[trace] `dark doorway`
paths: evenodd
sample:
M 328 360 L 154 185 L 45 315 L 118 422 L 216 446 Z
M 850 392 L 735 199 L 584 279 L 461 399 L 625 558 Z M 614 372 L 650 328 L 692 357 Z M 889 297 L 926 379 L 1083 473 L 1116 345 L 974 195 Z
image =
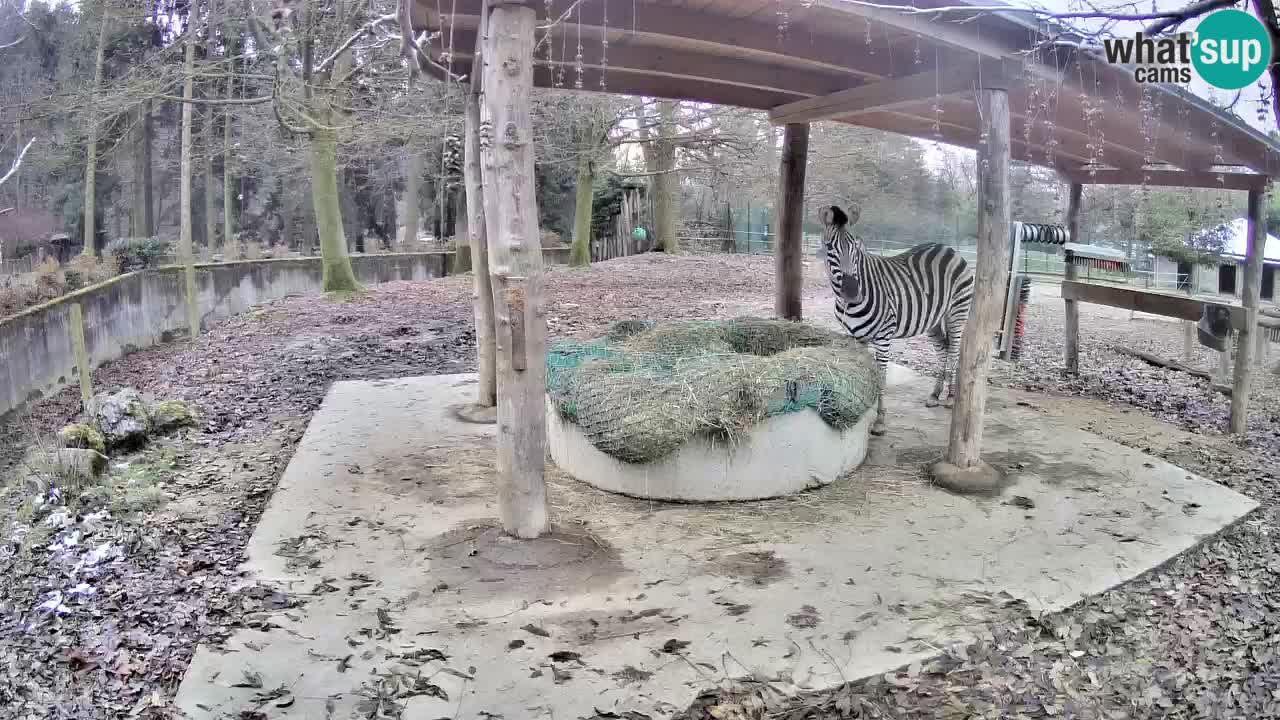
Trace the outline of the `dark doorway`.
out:
M 1264 266 L 1263 270 L 1260 295 L 1262 299 L 1272 300 L 1274 295 L 1275 266 Z
M 1227 294 L 1234 295 L 1236 291 L 1236 265 L 1224 265 L 1219 266 L 1218 292 L 1222 294 Z
M 1187 262 L 1178 262 L 1177 267 L 1177 289 L 1185 291 L 1191 289 L 1191 274 L 1193 270 L 1192 264 Z

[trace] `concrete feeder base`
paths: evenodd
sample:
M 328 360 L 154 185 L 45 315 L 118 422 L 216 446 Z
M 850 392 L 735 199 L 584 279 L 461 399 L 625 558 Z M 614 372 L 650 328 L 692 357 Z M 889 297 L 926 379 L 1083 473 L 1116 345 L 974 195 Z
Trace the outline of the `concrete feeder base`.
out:
M 757 500 L 784 496 L 827 485 L 859 466 L 866 457 L 871 427 L 875 417 L 875 408 L 870 409 L 855 425 L 840 432 L 832 428 L 811 408 L 768 418 L 731 444 L 702 437 L 692 438 L 673 453 L 655 462 L 636 464 L 621 461 L 595 448 L 578 426 L 561 418 L 550 399 L 546 400 L 548 445 L 552 458 L 561 469 L 578 480 L 599 489 L 637 498 L 688 502 Z

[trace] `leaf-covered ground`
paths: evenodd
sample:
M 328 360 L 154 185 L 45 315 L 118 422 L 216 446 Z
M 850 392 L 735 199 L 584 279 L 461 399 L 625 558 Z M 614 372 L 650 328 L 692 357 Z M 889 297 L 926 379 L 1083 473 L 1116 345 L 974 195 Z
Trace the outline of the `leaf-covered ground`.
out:
M 271 614 L 305 601 L 248 584 L 238 572 L 246 541 L 309 419 L 332 381 L 464 372 L 475 369 L 469 278 L 450 278 L 426 283 L 381 285 L 349 301 L 291 297 L 218 324 L 197 340 L 135 353 L 94 373 L 97 390 L 126 384 L 159 397 L 187 399 L 200 411 L 200 425 L 141 454 L 113 458 L 113 475 L 152 483 L 168 500 L 160 509 L 115 508 L 89 513 L 55 513 L 34 524 L 20 519 L 32 491 L 14 482 L 6 486 L 0 521 L 0 717 L 170 717 L 172 697 L 197 643 L 216 643 L 237 626 L 261 626 Z M 1183 346 L 1180 325 L 1085 306 L 1081 377 L 1061 377 L 1061 301 L 1046 296 L 1031 307 L 1022 363 L 996 363 L 993 382 L 1031 390 L 1026 402 L 1234 487 L 1262 502 L 1260 511 L 1226 534 L 1142 579 L 1055 617 L 1030 617 L 1014 602 L 986 642 L 950 650 L 942 660 L 819 697 L 778 699 L 767 686 L 747 687 L 742 694 L 704 698 L 689 714 L 694 717 L 877 717 L 1269 717 L 1280 714 L 1280 666 L 1275 658 L 1280 557 L 1274 536 L 1280 431 L 1277 376 L 1266 372 L 1255 389 L 1247 449 L 1221 436 L 1228 402 L 1200 382 L 1109 351 L 1115 342 L 1178 359 Z M 647 255 L 601 264 L 588 271 L 555 270 L 549 277 L 549 330 L 553 337 L 592 335 L 620 318 L 701 318 L 772 312 L 773 265 L 768 257 Z M 31 438 L 46 437 L 77 414 L 78 393 L 69 389 L 0 424 L 0 467 L 11 465 Z M 831 323 L 822 279 L 815 265 L 808 275 L 806 307 L 816 321 Z M 896 349 L 902 362 L 930 370 L 935 358 L 926 343 L 903 342 Z M 1154 417 L 1183 428 L 1164 433 Z M 1199 364 L 1214 366 L 1206 352 Z

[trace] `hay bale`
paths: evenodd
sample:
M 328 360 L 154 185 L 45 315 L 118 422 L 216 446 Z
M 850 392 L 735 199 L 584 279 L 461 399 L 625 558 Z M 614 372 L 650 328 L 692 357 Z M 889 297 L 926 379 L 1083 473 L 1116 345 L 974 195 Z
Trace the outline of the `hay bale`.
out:
M 842 335 L 788 321 L 751 318 L 716 322 L 687 321 L 656 324 L 627 320 L 614 326 L 605 337 L 586 343 L 563 343 L 548 353 L 548 393 L 562 417 L 578 425 L 594 446 L 623 462 L 650 462 L 669 454 L 697 435 L 731 441 L 772 415 L 812 409 L 833 428 L 844 429 L 857 423 L 879 398 L 881 380 L 872 355 L 864 345 Z

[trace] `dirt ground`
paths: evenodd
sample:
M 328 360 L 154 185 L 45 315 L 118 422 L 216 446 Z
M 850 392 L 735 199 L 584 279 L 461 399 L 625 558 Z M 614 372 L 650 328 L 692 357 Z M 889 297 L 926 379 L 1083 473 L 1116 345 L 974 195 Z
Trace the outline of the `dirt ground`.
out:
M 197 642 L 218 643 L 232 628 L 262 624 L 265 613 L 308 601 L 247 583 L 237 574 L 245 543 L 304 429 L 331 382 L 474 371 L 470 278 L 456 277 L 416 284 L 394 282 L 347 301 L 301 297 L 270 303 L 214 326 L 198 339 L 136 353 L 95 372 L 95 389 L 127 385 L 160 397 L 187 399 L 200 411 L 200 425 L 140 455 L 114 459 L 117 473 L 145 469 L 168 501 L 157 509 L 73 518 L 67 527 L 30 528 L 17 512 L 30 490 L 10 483 L 0 515 L 0 717 L 171 717 L 174 693 Z M 1229 402 L 1199 381 L 1114 353 L 1115 343 L 1178 359 L 1183 335 L 1179 323 L 1128 317 L 1128 312 L 1083 305 L 1080 376 L 1061 374 L 1062 306 L 1054 287 L 1036 287 L 1020 363 L 994 362 L 991 382 L 1024 391 L 1020 402 L 1224 483 L 1263 503 L 1259 511 L 1225 534 L 1135 582 L 1051 618 L 1013 612 L 973 646 L 946 649 L 941 659 L 815 697 L 778 698 L 767 685 L 724 685 L 688 711 L 688 717 L 889 717 L 1262 718 L 1280 716 L 1280 662 L 1277 658 L 1280 557 L 1274 535 L 1280 450 L 1280 374 L 1261 373 L 1253 394 L 1247 444 L 1222 436 Z M 555 269 L 548 276 L 548 325 L 551 339 L 592 336 L 616 320 L 725 317 L 772 313 L 773 263 L 770 257 L 646 255 L 599 264 L 588 270 Z M 0 468 L 15 461 L 31 438 L 44 438 L 77 415 L 78 391 L 69 388 L 0 424 Z M 829 294 L 817 265 L 809 265 L 805 309 L 814 322 L 831 326 Z M 895 343 L 896 360 L 929 371 L 937 360 L 926 340 Z M 106 546 L 113 560 L 88 556 Z M 1199 365 L 1217 365 L 1205 350 Z

